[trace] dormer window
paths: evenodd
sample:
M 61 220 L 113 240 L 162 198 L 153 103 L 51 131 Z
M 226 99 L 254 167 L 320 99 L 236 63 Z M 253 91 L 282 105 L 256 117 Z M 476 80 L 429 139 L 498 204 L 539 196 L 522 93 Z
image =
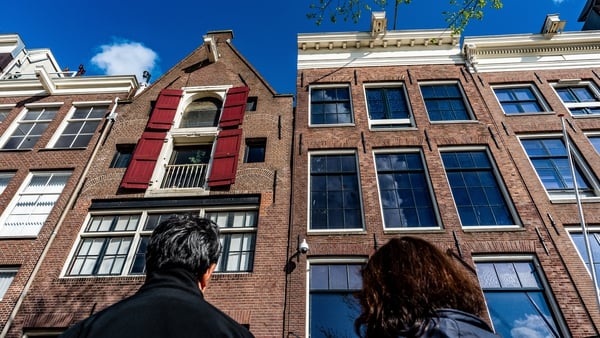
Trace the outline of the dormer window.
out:
M 191 128 L 212 127 L 216 127 L 218 124 L 222 104 L 220 100 L 213 98 L 201 98 L 196 100 L 195 100 L 186 107 L 184 111 L 181 123 L 180 128 Z

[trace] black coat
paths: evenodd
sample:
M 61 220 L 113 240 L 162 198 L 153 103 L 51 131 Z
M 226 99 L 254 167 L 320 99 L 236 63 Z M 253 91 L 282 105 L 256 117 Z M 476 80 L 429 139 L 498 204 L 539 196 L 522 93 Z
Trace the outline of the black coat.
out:
M 466 338 L 499 338 L 500 336 L 493 333 L 492 329 L 482 320 L 476 316 L 461 311 L 450 309 L 443 309 L 436 311 L 437 317 L 431 319 L 422 335 L 418 336 L 420 338 L 453 338 L 457 337 Z
M 254 337 L 248 330 L 205 300 L 192 274 L 180 269 L 174 269 L 161 273 L 148 274 L 146 281 L 136 294 L 113 305 L 76 324 L 60 336 L 64 338 L 85 337 L 93 338 L 108 337 L 112 338 L 129 337 L 142 337 L 146 338 L 163 337 L 205 337 L 250 338 Z

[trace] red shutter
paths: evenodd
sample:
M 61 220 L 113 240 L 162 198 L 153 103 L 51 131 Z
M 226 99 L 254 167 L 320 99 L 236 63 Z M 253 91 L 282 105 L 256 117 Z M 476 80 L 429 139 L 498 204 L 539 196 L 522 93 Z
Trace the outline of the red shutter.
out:
M 226 96 L 223 110 L 219 124 L 221 128 L 238 126 L 242 123 L 246 107 L 249 89 L 248 87 L 236 87 L 228 89 Z
M 121 184 L 121 188 L 136 189 L 147 189 L 158 158 L 166 137 L 166 132 L 153 132 L 145 131 L 142 135 L 136 147 L 131 161 L 127 169 Z
M 147 125 L 148 129 L 167 131 L 171 128 L 179 102 L 184 91 L 175 89 L 163 89 L 159 95 Z
M 227 130 L 221 130 L 217 137 L 216 143 L 210 176 L 208 179 L 208 186 L 210 187 L 228 185 L 235 183 L 235 179 L 238 160 L 242 135 L 242 129 L 229 129 Z

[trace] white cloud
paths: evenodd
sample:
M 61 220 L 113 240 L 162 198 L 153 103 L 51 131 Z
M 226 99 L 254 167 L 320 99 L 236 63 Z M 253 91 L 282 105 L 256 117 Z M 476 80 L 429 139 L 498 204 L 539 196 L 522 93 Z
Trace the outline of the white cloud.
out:
M 551 0 L 557 5 L 559 5 L 565 1 L 563 0 Z
M 517 338 L 551 338 L 550 332 L 548 327 L 545 322 L 541 316 L 532 314 L 526 314 L 526 319 L 519 319 L 515 320 L 513 324 L 513 328 L 511 331 L 511 336 Z
M 158 54 L 149 48 L 138 42 L 126 41 L 116 41 L 110 44 L 100 46 L 100 52 L 92 57 L 91 61 L 93 65 L 97 67 L 108 75 L 128 75 L 132 74 L 136 75 L 139 81 L 143 81 L 142 74 L 146 70 L 152 73 L 152 70 L 156 68 L 159 59 Z

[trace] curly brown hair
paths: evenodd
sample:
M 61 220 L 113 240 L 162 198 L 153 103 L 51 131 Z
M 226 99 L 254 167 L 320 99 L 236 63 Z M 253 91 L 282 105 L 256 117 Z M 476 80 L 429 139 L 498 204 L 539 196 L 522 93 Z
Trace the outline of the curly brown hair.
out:
M 430 319 L 436 316 L 435 311 L 441 309 L 454 309 L 480 316 L 485 307 L 481 291 L 473 279 L 446 254 L 432 244 L 420 238 L 407 236 L 392 239 L 373 254 L 362 271 L 363 288 L 357 295 L 363 311 L 355 322 L 355 332 L 362 337 L 396 337 L 400 335 L 408 337 L 420 335 L 428 324 Z

